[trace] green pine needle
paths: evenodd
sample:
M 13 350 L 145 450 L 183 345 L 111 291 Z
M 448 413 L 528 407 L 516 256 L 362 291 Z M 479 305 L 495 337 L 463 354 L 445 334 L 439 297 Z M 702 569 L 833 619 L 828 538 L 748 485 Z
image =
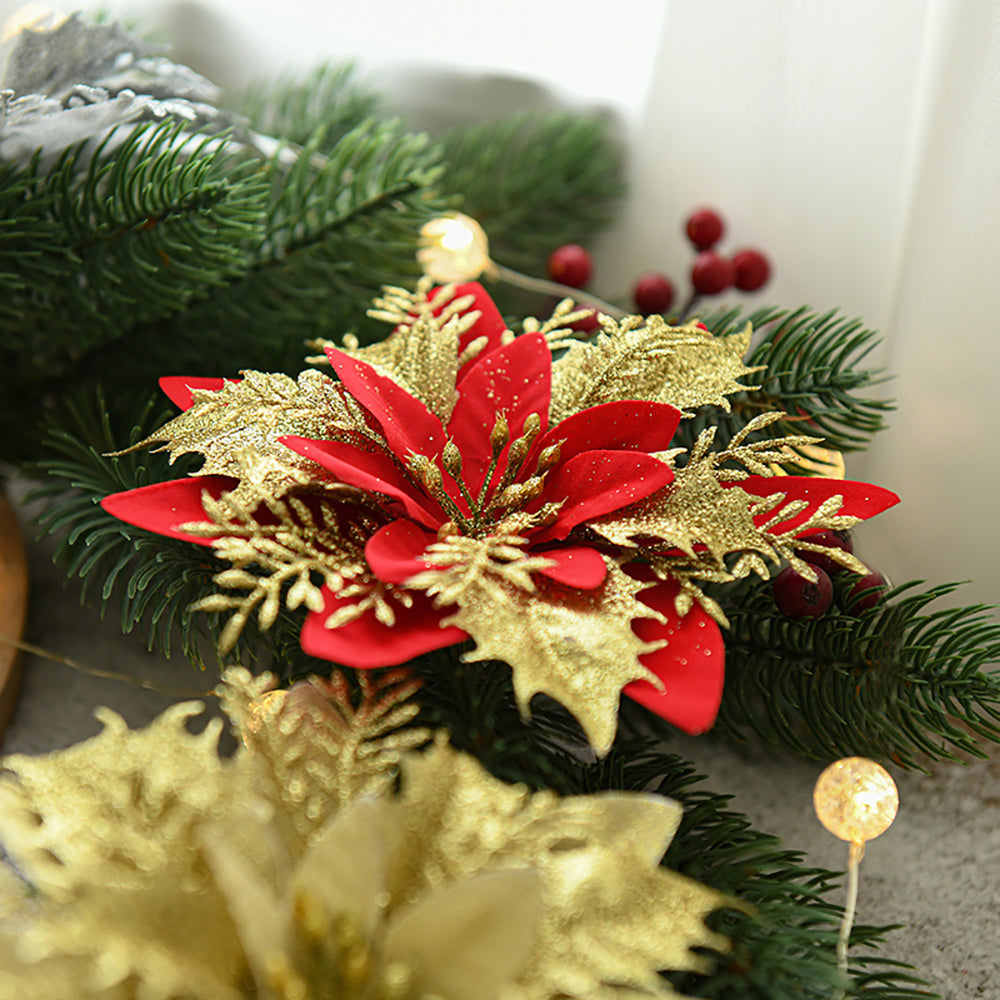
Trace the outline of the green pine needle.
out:
M 609 136 L 608 126 L 596 117 L 565 113 L 535 114 L 524 113 L 455 130 L 443 138 L 446 168 L 442 183 L 446 191 L 462 198 L 461 210 L 481 223 L 490 240 L 491 256 L 500 264 L 530 274 L 540 274 L 551 251 L 568 242 L 590 244 L 612 220 L 624 188 L 621 177 L 621 154 Z
M 765 370 L 745 381 L 760 387 L 733 397 L 731 413 L 712 407 L 701 411 L 694 420 L 683 422 L 677 440 L 688 447 L 706 426 L 717 426 L 716 443 L 727 444 L 748 422 L 764 411 L 784 410 L 789 418 L 770 424 L 760 436 L 775 438 L 787 435 L 806 434 L 824 438 L 824 447 L 843 452 L 863 450 L 874 435 L 884 428 L 886 414 L 895 408 L 892 401 L 871 396 L 871 390 L 888 380 L 882 370 L 863 367 L 865 360 L 879 342 L 879 335 L 856 320 L 843 319 L 834 310 L 820 315 L 804 307 L 792 311 L 768 307 L 745 313 L 740 307 L 705 315 L 704 322 L 717 335 L 727 335 L 741 330 L 749 320 L 762 335 L 745 361 L 749 367 L 764 366 Z
M 239 99 L 236 110 L 250 120 L 257 132 L 299 146 L 309 144 L 319 132 L 323 135 L 317 149 L 323 153 L 332 152 L 342 137 L 376 114 L 380 101 L 378 96 L 357 82 L 353 63 L 322 64 L 303 78 L 287 76 L 274 80 L 264 80 L 253 83 Z
M 740 739 L 754 739 L 806 757 L 828 760 L 857 754 L 891 761 L 906 767 L 920 767 L 923 760 L 957 759 L 957 753 L 984 756 L 976 737 L 1000 743 L 1000 673 L 986 669 L 1000 662 L 1000 624 L 986 605 L 928 610 L 930 603 L 954 592 L 956 583 L 919 590 L 914 582 L 892 591 L 875 607 L 856 616 L 834 610 L 817 619 L 791 619 L 778 611 L 767 582 L 749 588 L 740 602 L 726 602 L 731 629 L 726 632 L 726 687 L 718 726 Z M 838 581 L 840 590 L 851 582 Z

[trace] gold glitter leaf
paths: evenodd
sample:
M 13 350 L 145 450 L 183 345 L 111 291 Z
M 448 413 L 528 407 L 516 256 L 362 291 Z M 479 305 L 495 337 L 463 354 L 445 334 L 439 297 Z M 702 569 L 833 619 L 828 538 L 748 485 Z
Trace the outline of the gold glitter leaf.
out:
M 657 865 L 679 819 L 680 807 L 659 797 L 620 793 L 565 798 L 504 784 L 441 740 L 426 753 L 409 752 L 394 728 L 411 717 L 410 685 L 397 675 L 367 682 L 353 698 L 344 678 L 308 680 L 285 692 L 240 669 L 228 672 L 219 694 L 245 745 L 228 764 L 214 750 L 217 725 L 194 737 L 184 727 L 197 705 L 177 706 L 137 733 L 108 712 L 104 734 L 78 747 L 35 759 L 13 758 L 14 773 L 3 779 L 3 846 L 24 872 L 48 872 L 35 856 L 46 850 L 67 870 L 61 879 L 40 879 L 33 899 L 10 886 L 0 918 L 0 995 L 27 1000 L 424 1000 L 540 1000 L 677 996 L 656 970 L 701 968 L 694 946 L 724 949 L 727 943 L 702 922 L 711 909 L 734 902 Z M 329 790 L 318 815 L 307 782 Z M 402 793 L 393 792 L 397 765 Z
M 211 538 L 215 555 L 232 566 L 212 577 L 217 586 L 242 593 L 209 595 L 189 606 L 190 611 L 234 612 L 219 635 L 218 648 L 222 654 L 232 649 L 255 609 L 262 631 L 271 628 L 281 608 L 281 594 L 287 590 L 284 603 L 293 610 L 303 605 L 317 613 L 324 605 L 320 583 L 337 592 L 343 588 L 346 580 L 364 575 L 367 568 L 363 555 L 365 541 L 382 521 L 356 506 L 339 504 L 330 496 L 324 504 L 312 506 L 293 496 L 264 499 L 272 523 L 252 517 L 234 491 L 214 500 L 206 493 L 201 500 L 207 521 L 183 525 L 189 534 Z
M 551 419 L 553 423 L 588 407 L 623 399 L 649 400 L 669 404 L 685 411 L 708 405 L 729 409 L 728 395 L 751 387 L 738 380 L 758 370 L 748 368 L 741 362 L 750 344 L 751 330 L 749 323 L 742 333 L 720 338 L 691 324 L 679 327 L 670 327 L 661 316 L 632 317 L 617 321 L 602 316 L 602 332 L 590 342 L 572 344 L 563 356 L 553 361 Z
M 285 375 L 245 371 L 240 381 L 227 382 L 217 391 L 193 389 L 194 405 L 132 448 L 163 441 L 172 461 L 183 453 L 198 452 L 206 457 L 197 475 L 227 475 L 241 480 L 238 497 L 258 500 L 261 494 L 279 496 L 292 486 L 306 482 L 318 484 L 329 478 L 316 464 L 281 444 L 278 439 L 287 435 L 334 440 L 381 440 L 368 426 L 360 409 L 339 384 L 318 371 L 306 370 L 295 379 Z M 244 496 L 247 483 L 257 488 Z
M 409 698 L 420 686 L 406 671 L 393 671 L 374 677 L 360 673 L 357 706 L 346 677 L 341 674 L 298 682 L 288 691 L 272 690 L 276 680 L 269 674 L 250 685 L 249 674 L 240 668 L 227 671 L 219 690 L 225 710 L 236 722 L 245 745 L 252 750 L 254 788 L 268 800 L 281 804 L 294 829 L 293 837 L 304 841 L 329 818 L 339 805 L 361 795 L 381 794 L 391 783 L 402 753 L 427 742 L 430 732 L 422 729 L 401 729 L 419 710 Z
M 408 814 L 408 822 L 392 824 L 393 832 L 405 829 L 422 831 L 427 843 L 419 855 L 408 857 L 398 849 L 388 883 L 406 892 L 467 877 L 489 868 L 531 864 L 541 873 L 545 908 L 531 959 L 516 992 L 517 1000 L 546 1000 L 553 997 L 618 996 L 617 988 L 633 988 L 638 995 L 665 998 L 678 995 L 656 974 L 660 968 L 700 970 L 704 961 L 689 950 L 700 945 L 725 951 L 726 941 L 703 925 L 704 916 L 728 900 L 706 887 L 657 866 L 678 824 L 681 810 L 677 804 L 655 796 L 609 793 L 563 799 L 501 784 L 471 759 L 439 745 L 432 753 L 406 760 L 402 798 L 392 807 Z
M 183 722 L 200 711 L 199 703 L 183 703 L 168 709 L 144 730 L 130 731 L 121 717 L 107 709 L 97 710 L 105 729 L 98 736 L 61 752 L 35 757 L 16 755 L 3 760 L 7 772 L 0 781 L 0 840 L 9 852 L 17 855 L 22 870 L 32 883 L 55 895 L 71 891 L 98 871 L 119 882 L 139 877 L 192 843 L 192 827 L 203 810 L 216 801 L 228 766 L 218 758 L 216 747 L 222 722 L 214 719 L 199 736 L 187 733 Z M 162 759 L 166 746 L 171 748 L 167 761 Z
M 99 736 L 67 750 L 38 757 L 14 756 L 4 761 L 9 772 L 0 783 L 0 841 L 28 878 L 53 903 L 45 922 L 33 922 L 18 932 L 17 954 L 35 971 L 18 991 L 0 995 L 53 998 L 52 985 L 65 978 L 68 997 L 99 995 L 134 976 L 144 984 L 144 995 L 158 1000 L 183 995 L 202 1000 L 226 1000 L 240 996 L 232 987 L 232 970 L 242 963 L 226 910 L 208 886 L 197 831 L 206 814 L 233 801 L 232 766 L 220 760 L 216 748 L 221 723 L 216 719 L 198 736 L 187 733 L 184 723 L 202 707 L 190 702 L 170 708 L 143 731 L 131 732 L 120 717 L 106 709 L 98 713 L 106 727 Z
M 371 365 L 421 401 L 445 423 L 450 419 L 457 399 L 456 380 L 459 367 L 477 353 L 475 349 L 459 356 L 459 338 L 476 324 L 482 313 L 469 307 L 476 301 L 473 295 L 455 297 L 455 285 L 446 285 L 431 292 L 433 282 L 424 278 L 413 292 L 397 287 L 385 287 L 367 315 L 393 325 L 396 329 L 383 340 L 364 347 L 357 346 L 356 338 L 345 338 L 345 345 L 339 349 Z M 336 346 L 330 341 L 314 341 L 314 346 Z M 480 351 L 486 342 L 481 341 L 477 345 Z
M 639 639 L 630 628 L 633 619 L 658 616 L 635 598 L 645 585 L 634 580 L 608 559 L 608 573 L 603 585 L 588 591 L 567 587 L 539 575 L 533 593 L 502 578 L 485 576 L 470 581 L 458 598 L 458 610 L 445 622 L 463 628 L 477 643 L 476 649 L 463 655 L 469 661 L 497 659 L 511 664 L 514 689 L 521 711 L 527 714 L 532 696 L 542 691 L 560 702 L 579 720 L 596 752 L 603 755 L 609 749 L 616 730 L 620 688 L 637 679 L 657 680 L 637 659 L 643 653 L 657 648 Z M 519 636 L 519 641 L 512 644 L 510 636 Z

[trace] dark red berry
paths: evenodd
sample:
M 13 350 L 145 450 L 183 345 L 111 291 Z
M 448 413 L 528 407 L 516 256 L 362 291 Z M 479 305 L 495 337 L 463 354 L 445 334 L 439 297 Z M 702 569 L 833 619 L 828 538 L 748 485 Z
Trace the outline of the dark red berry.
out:
M 600 326 L 598 315 L 596 310 L 590 310 L 586 315 L 570 324 L 569 328 L 581 333 L 589 333 L 597 330 Z
M 589 282 L 593 268 L 592 259 L 589 253 L 581 246 L 577 244 L 566 244 L 553 251 L 548 260 L 548 274 L 553 281 L 576 288 L 582 288 Z
M 844 600 L 844 609 L 848 614 L 859 615 L 875 607 L 881 602 L 888 588 L 888 583 L 883 575 L 873 570 L 863 577 L 858 577 L 848 591 Z
M 740 290 L 750 292 L 760 289 L 768 280 L 770 276 L 770 264 L 768 259 L 761 251 L 754 249 L 745 249 L 733 254 L 732 261 L 735 271 L 734 285 Z
M 849 553 L 853 553 L 853 541 L 849 532 L 825 530 L 805 536 L 803 540 L 813 544 L 817 544 L 832 549 L 837 549 Z M 800 557 L 812 565 L 820 568 L 829 574 L 843 571 L 845 568 L 842 563 L 822 552 L 816 552 L 803 550 L 798 553 Z
M 714 246 L 722 237 L 724 230 L 724 222 L 719 213 L 709 208 L 705 208 L 694 211 L 688 218 L 685 227 L 686 236 L 697 250 L 707 250 Z
M 780 611 L 790 618 L 819 618 L 831 607 L 833 596 L 833 586 L 829 576 L 822 569 L 816 568 L 817 581 L 813 583 L 789 566 L 780 572 L 773 581 L 773 590 L 776 603 Z
M 691 283 L 696 293 L 702 295 L 712 295 L 717 294 L 730 287 L 733 283 L 735 272 L 732 261 L 710 250 L 701 253 L 696 257 L 691 270 Z
M 669 309 L 674 299 L 675 290 L 672 282 L 667 276 L 661 273 L 650 272 L 640 276 L 633 288 L 633 299 L 636 307 L 643 315 L 658 314 L 663 314 Z

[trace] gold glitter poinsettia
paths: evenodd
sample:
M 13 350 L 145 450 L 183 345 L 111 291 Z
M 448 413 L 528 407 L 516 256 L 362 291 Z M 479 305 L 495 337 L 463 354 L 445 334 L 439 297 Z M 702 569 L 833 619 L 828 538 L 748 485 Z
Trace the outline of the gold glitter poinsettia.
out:
M 847 527 L 897 502 L 893 493 L 863 483 L 775 476 L 812 438 L 797 436 L 752 443 L 749 436 L 782 414 L 762 414 L 725 448 L 714 451 L 711 427 L 689 454 L 669 446 L 683 414 L 709 404 L 724 407 L 754 373 L 743 364 L 751 330 L 722 339 L 693 324 L 672 328 L 660 317 L 603 320 L 600 334 L 584 344 L 573 340 L 569 302 L 544 325 L 530 320 L 515 338 L 478 284 L 440 289 L 388 289 L 372 313 L 396 328 L 382 344 L 325 349 L 339 382 L 317 371 L 291 378 L 248 371 L 241 380 L 169 378 L 160 384 L 185 411 L 154 435 L 172 455 L 197 451 L 206 457 L 199 475 L 106 498 L 105 509 L 140 527 L 211 546 L 230 566 L 215 579 L 223 591 L 197 603 L 199 609 L 232 612 L 220 643 L 230 647 L 252 613 L 268 628 L 283 606 L 308 608 L 300 642 L 313 655 L 360 669 L 399 664 L 435 649 L 473 639 L 467 660 L 502 659 L 509 663 L 522 711 L 538 691 L 558 699 L 579 719 L 596 751 L 605 752 L 614 738 L 621 692 L 689 732 L 702 732 L 713 723 L 723 691 L 723 613 L 702 587 L 768 572 L 784 558 L 810 573 L 795 552 L 811 548 L 810 532 Z M 837 550 L 831 556 L 859 569 L 852 556 Z
M 0 787 L 0 842 L 25 882 L 0 864 L 0 995 L 29 1000 L 544 1000 L 595 996 L 667 998 L 677 996 L 656 970 L 702 968 L 693 947 L 725 948 L 726 942 L 702 923 L 709 911 L 733 901 L 658 865 L 681 815 L 678 805 L 656 796 L 618 793 L 564 798 L 505 785 L 440 741 L 421 754 L 411 748 L 429 734 L 396 728 L 416 710 L 404 700 L 411 686 L 397 677 L 363 683 L 363 700 L 353 706 L 343 679 L 303 681 L 288 691 L 270 691 L 273 680 L 230 670 L 222 688 L 223 705 L 238 725 L 243 745 L 231 761 L 217 756 L 218 722 L 195 737 L 184 726 L 200 705 L 177 705 L 144 730 L 134 732 L 105 710 L 103 734 L 74 748 L 37 758 L 9 757 Z

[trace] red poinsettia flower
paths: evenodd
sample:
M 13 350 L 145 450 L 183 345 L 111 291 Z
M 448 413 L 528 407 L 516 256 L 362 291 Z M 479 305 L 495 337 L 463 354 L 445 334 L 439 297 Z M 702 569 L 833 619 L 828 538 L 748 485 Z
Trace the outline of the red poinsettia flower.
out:
M 353 354 L 330 348 L 326 353 L 343 387 L 386 445 L 374 448 L 370 442 L 285 436 L 280 441 L 339 481 L 377 498 L 387 521 L 367 539 L 363 554 L 372 577 L 401 591 L 433 565 L 432 550 L 444 538 L 459 536 L 480 539 L 513 534 L 519 538 L 525 558 L 536 557 L 532 574 L 572 591 L 589 592 L 605 584 L 608 546 L 587 540 L 585 525 L 654 495 L 672 483 L 674 472 L 656 453 L 667 450 L 682 415 L 664 403 L 625 399 L 585 408 L 549 427 L 552 357 L 544 336 L 531 332 L 504 343 L 505 324 L 479 285 L 468 285 L 458 292 L 473 295 L 481 317 L 459 340 L 460 353 L 475 340 L 485 346 L 457 372 L 455 403 L 446 420 L 387 374 Z M 690 733 L 702 732 L 713 724 L 723 692 L 724 645 L 718 624 L 697 604 L 681 617 L 675 607 L 678 583 L 655 581 L 637 596 L 657 617 L 635 617 L 631 630 L 644 642 L 660 645 L 638 658 L 658 681 L 634 680 L 622 687 L 624 693 Z M 326 588 L 323 607 L 310 610 L 300 637 L 309 654 L 361 669 L 394 665 L 468 638 L 464 630 L 443 623 L 454 613 L 454 605 L 439 606 L 420 590 L 410 590 L 408 604 L 396 607 L 391 627 L 371 609 L 334 628 L 327 627 L 331 615 L 360 600 L 357 588 Z M 203 520 L 202 490 L 216 498 L 235 484 L 224 477 L 204 475 L 109 496 L 102 505 L 119 518 L 160 533 L 210 544 L 211 538 L 193 538 L 181 526 Z M 865 519 L 897 501 L 890 492 L 858 482 L 787 478 L 780 481 L 785 505 L 802 500 L 782 523 L 773 509 L 758 520 L 774 533 L 793 531 L 824 501 L 837 494 L 844 499 L 838 513 Z M 220 390 L 222 379 L 165 379 L 160 384 L 182 409 L 192 405 L 191 388 Z M 776 492 L 775 479 L 752 475 L 736 484 L 750 495 L 769 496 Z M 642 579 L 643 568 L 637 565 L 631 575 Z

